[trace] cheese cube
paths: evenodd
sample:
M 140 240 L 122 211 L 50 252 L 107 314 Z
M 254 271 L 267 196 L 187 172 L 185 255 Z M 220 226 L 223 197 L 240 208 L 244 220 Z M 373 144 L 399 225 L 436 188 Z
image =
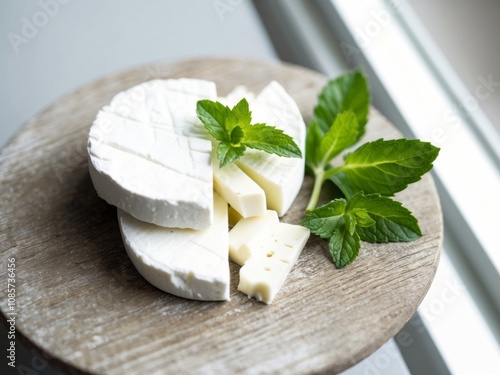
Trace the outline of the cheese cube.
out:
M 254 250 L 259 248 L 262 240 L 267 238 L 271 235 L 271 231 L 275 225 L 279 223 L 279 219 L 276 212 L 271 210 L 268 210 L 265 215 L 261 216 L 241 219 L 231 230 L 229 233 L 229 256 L 234 262 L 242 266 L 246 261 L 247 259 L 251 257 Z
M 267 304 L 272 302 L 281 288 L 293 266 L 296 262 L 310 235 L 309 229 L 298 225 L 279 223 L 275 211 L 268 211 L 266 215 L 258 218 L 241 219 L 229 233 L 230 258 L 241 266 L 238 290 Z
M 264 215 L 266 211 L 266 197 L 263 189 L 249 177 L 238 167 L 234 164 L 227 165 L 219 169 L 219 162 L 216 157 L 214 152 L 212 158 L 213 178 L 214 190 L 240 214 L 244 218 Z

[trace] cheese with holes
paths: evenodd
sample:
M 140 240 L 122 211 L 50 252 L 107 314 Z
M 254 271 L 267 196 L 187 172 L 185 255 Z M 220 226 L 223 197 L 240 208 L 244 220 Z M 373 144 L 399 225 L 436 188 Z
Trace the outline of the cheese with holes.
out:
M 228 227 L 227 204 L 215 193 L 214 200 L 214 223 L 207 229 L 201 230 L 166 228 L 143 222 L 134 218 L 123 210 L 118 210 L 118 218 L 123 241 L 129 257 L 140 274 L 149 282 L 160 289 L 177 296 L 191 299 L 213 301 L 230 299 L 229 294 Z
M 229 255 L 232 261 L 241 266 L 252 256 L 252 252 L 258 249 L 263 239 L 269 238 L 271 234 L 271 230 L 280 222 L 276 211 L 271 210 L 267 210 L 265 215 L 241 219 L 235 224 L 229 233 Z
M 231 230 L 229 234 L 229 246 L 231 259 L 242 266 L 239 274 L 240 278 L 238 288 L 242 292 L 262 302 L 269 304 L 273 301 L 284 283 L 291 269 L 296 262 L 310 235 L 310 230 L 302 226 L 283 223 L 279 222 L 276 213 L 271 214 L 275 211 L 270 211 L 262 217 L 241 219 Z
M 292 137 L 302 151 L 302 158 L 286 158 L 256 150 L 247 149 L 244 155 L 235 163 L 266 192 L 267 208 L 278 212 L 279 216 L 283 216 L 291 206 L 301 187 L 304 176 L 305 134 L 306 128 L 298 106 L 281 85 L 274 80 L 257 95 L 249 92 L 241 85 L 226 97 L 218 99 L 231 107 L 244 97 L 248 99 L 252 115 L 252 123 L 265 123 L 276 127 Z
M 134 217 L 143 221 L 167 227 L 202 229 L 209 227 L 213 219 L 213 174 L 211 160 L 212 144 L 195 111 L 197 101 L 203 99 L 216 100 L 215 83 L 193 79 L 178 79 L 174 80 L 155 80 L 141 84 L 119 94 L 100 111 L 90 130 L 88 145 L 90 175 L 98 195 L 108 202 L 127 212 Z

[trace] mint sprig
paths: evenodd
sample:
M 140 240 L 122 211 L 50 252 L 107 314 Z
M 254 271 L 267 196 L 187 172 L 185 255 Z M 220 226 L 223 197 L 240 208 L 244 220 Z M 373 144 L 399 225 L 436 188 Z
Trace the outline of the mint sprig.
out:
M 243 155 L 247 148 L 255 149 L 280 156 L 285 157 L 302 157 L 301 150 L 290 136 L 286 134 L 281 130 L 263 123 L 251 124 L 251 114 L 248 103 L 246 99 L 241 99 L 232 109 L 219 102 L 208 100 L 201 100 L 197 102 L 197 115 L 210 135 L 220 142 L 217 147 L 217 156 L 221 168 L 224 166 L 233 162 Z
M 317 208 L 306 214 L 302 224 L 310 229 L 312 233 L 329 240 L 329 249 L 333 260 L 337 267 L 341 268 L 352 262 L 359 253 L 360 245 L 359 239 L 370 242 L 390 242 L 411 241 L 417 239 L 421 234 L 416 218 L 400 203 L 388 197 L 384 197 L 378 194 L 365 194 L 360 192 L 348 199 L 339 198 Z
M 308 126 L 306 138 L 306 167 L 308 172 L 314 176 L 314 187 L 302 225 L 309 228 L 311 232 L 328 241 L 329 250 L 333 261 L 338 268 L 344 267 L 353 261 L 358 255 L 361 244 L 360 240 L 371 242 L 395 242 L 415 240 L 422 235 L 417 219 L 400 203 L 390 197 L 418 180 L 432 168 L 432 164 L 440 150 L 427 142 L 406 139 L 388 140 L 381 139 L 364 144 L 345 156 L 343 165 L 332 165 L 332 160 L 338 155 L 359 142 L 364 133 L 368 118 L 370 99 L 367 80 L 361 71 L 353 71 L 328 82 L 319 95 L 312 119 Z M 345 196 L 316 208 L 322 187 L 326 181 L 332 181 Z

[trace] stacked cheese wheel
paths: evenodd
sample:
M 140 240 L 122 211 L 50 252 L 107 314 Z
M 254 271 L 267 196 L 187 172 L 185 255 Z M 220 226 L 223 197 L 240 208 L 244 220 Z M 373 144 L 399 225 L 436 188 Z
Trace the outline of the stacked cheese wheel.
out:
M 294 138 L 304 154 L 305 126 L 297 105 L 277 82 L 272 82 L 256 96 L 240 86 L 225 98 L 218 98 L 214 82 L 192 79 L 171 79 L 146 82 L 116 95 L 111 102 L 100 111 L 90 131 L 88 146 L 90 175 L 99 196 L 118 208 L 118 218 L 125 247 L 129 257 L 143 277 L 158 288 L 181 297 L 200 300 L 229 300 L 229 255 L 234 262 L 241 264 L 239 290 L 268 304 L 273 300 L 309 237 L 309 230 L 300 226 L 279 223 L 278 216 L 285 215 L 303 183 L 304 159 L 281 157 L 250 149 L 236 163 L 220 168 L 214 154 L 215 145 L 196 115 L 196 102 L 202 99 L 218 100 L 231 107 L 244 97 L 249 101 L 253 123 L 267 123 L 281 129 Z M 228 234 L 229 216 L 235 225 Z

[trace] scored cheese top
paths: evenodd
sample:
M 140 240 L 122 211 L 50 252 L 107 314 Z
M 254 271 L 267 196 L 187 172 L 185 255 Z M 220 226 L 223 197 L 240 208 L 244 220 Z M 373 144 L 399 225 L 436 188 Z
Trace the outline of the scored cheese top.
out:
M 203 99 L 216 100 L 216 87 L 213 82 L 195 79 L 181 78 L 182 79 L 154 80 L 146 82 L 119 93 L 112 99 L 111 103 L 103 108 L 104 111 L 114 113 L 120 116 L 146 124 L 154 124 L 163 125 L 173 130 L 178 134 L 189 136 L 195 135 L 202 138 L 207 138 L 206 132 L 196 115 L 196 101 Z
M 161 226 L 200 229 L 208 228 L 213 221 L 213 179 L 211 159 L 212 146 L 207 133 L 196 115 L 196 102 L 202 99 L 216 100 L 215 83 L 194 79 L 154 80 L 134 87 L 115 96 L 109 105 L 100 111 L 90 131 L 88 147 L 90 175 L 99 196 L 138 219 Z

